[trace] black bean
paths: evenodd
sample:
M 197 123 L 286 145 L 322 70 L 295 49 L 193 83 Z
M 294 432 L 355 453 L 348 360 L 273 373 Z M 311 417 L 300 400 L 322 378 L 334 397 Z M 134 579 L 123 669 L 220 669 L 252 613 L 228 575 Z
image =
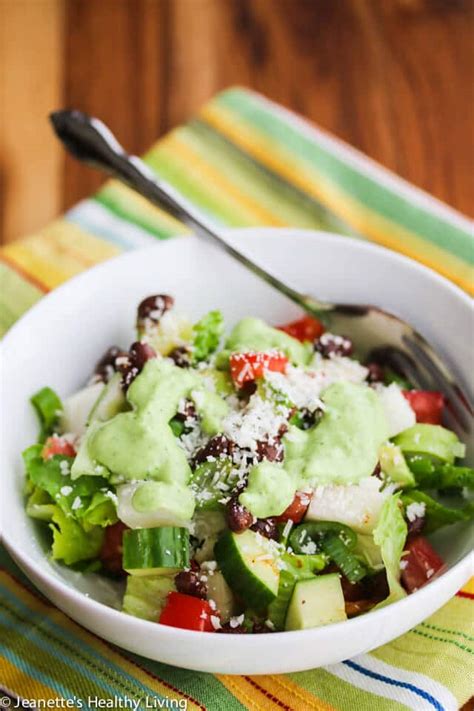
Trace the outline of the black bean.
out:
M 324 357 L 329 358 L 336 356 L 345 356 L 347 357 L 351 355 L 353 351 L 353 345 L 351 340 L 343 336 L 340 336 L 327 333 L 323 333 L 314 343 L 314 349 Z
M 202 599 L 206 599 L 207 595 L 207 586 L 200 578 L 198 573 L 191 570 L 189 571 L 182 571 L 175 576 L 175 584 L 178 592 Z
M 139 341 L 132 343 L 129 354 L 124 357 L 119 357 L 117 361 L 117 368 L 122 374 L 122 387 L 126 390 L 141 371 L 148 360 L 158 357 L 155 351 L 149 344 Z
M 279 535 L 278 532 L 278 527 L 276 522 L 274 518 L 266 518 L 264 519 L 257 519 L 257 521 L 250 526 L 251 530 L 252 530 L 269 539 L 278 540 Z
M 270 462 L 282 462 L 284 458 L 284 447 L 282 443 L 277 437 L 271 440 L 262 440 L 257 442 L 256 453 L 258 461 L 266 460 Z
M 245 507 L 241 505 L 236 497 L 232 497 L 226 505 L 226 519 L 229 529 L 234 532 L 238 533 L 242 532 L 250 527 L 253 521 L 253 516 Z
M 224 623 L 217 631 L 218 633 L 239 634 L 247 634 L 247 629 L 242 625 L 238 625 L 233 627 L 228 623 Z
M 146 298 L 139 304 L 137 312 L 137 322 L 140 324 L 144 324 L 147 320 L 157 325 L 165 312 L 170 310 L 174 304 L 174 300 L 171 296 L 163 294 L 159 294 L 157 295 L 152 295 Z
M 95 367 L 95 373 L 102 381 L 108 382 L 113 374 L 118 370 L 117 359 L 124 358 L 128 358 L 128 353 L 117 346 L 111 346 L 104 354 Z
M 408 535 L 412 536 L 420 534 L 424 527 L 425 523 L 425 516 L 424 515 L 420 516 L 416 516 L 411 520 L 407 520 Z
M 194 457 L 194 463 L 199 464 L 207 460 L 208 457 L 212 457 L 217 459 L 226 456 L 231 457 L 235 449 L 235 443 L 222 434 L 218 434 L 210 439 L 205 446 L 198 450 Z
M 188 346 L 181 346 L 176 348 L 169 353 L 168 357 L 174 361 L 175 365 L 182 368 L 189 368 L 191 364 L 191 352 Z

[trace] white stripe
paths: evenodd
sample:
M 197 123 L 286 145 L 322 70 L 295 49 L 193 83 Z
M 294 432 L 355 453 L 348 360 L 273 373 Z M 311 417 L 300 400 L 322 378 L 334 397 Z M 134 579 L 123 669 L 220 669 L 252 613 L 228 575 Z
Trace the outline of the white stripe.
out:
M 303 135 L 322 146 L 361 173 L 367 175 L 377 182 L 427 211 L 451 224 L 459 229 L 472 233 L 474 223 L 459 212 L 445 203 L 435 198 L 428 193 L 418 188 L 343 141 L 325 132 L 301 117 L 255 92 L 250 92 L 270 110 L 295 127 Z
M 434 711 L 434 705 L 412 690 L 369 677 L 343 663 L 326 666 L 325 670 L 343 680 L 363 690 L 397 702 L 405 705 L 414 711 Z M 458 707 L 457 701 L 453 695 L 445 686 L 422 674 L 401 669 L 388 664 L 368 654 L 356 656 L 352 661 L 365 669 L 384 676 L 392 680 L 410 684 L 433 697 L 445 711 L 457 711 Z
M 65 219 L 76 224 L 90 233 L 103 237 L 125 249 L 132 249 L 144 246 L 150 246 L 151 241 L 157 239 L 157 237 L 138 226 L 116 215 L 100 203 L 94 200 L 83 200 L 65 214 Z

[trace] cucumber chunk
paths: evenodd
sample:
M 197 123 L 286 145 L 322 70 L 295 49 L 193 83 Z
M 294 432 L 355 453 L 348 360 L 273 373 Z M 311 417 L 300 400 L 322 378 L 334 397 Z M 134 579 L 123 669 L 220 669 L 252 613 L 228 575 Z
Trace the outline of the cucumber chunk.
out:
M 166 576 L 147 576 L 147 577 L 131 575 L 127 577 L 127 583 L 123 603 L 123 612 L 149 621 L 158 622 L 160 614 L 166 602 L 167 595 L 175 589 L 173 578 Z
M 415 478 L 413 474 L 410 470 L 400 448 L 390 443 L 381 447 L 379 451 L 379 461 L 382 472 L 393 482 L 401 485 L 402 487 L 415 486 Z
M 310 580 L 302 580 L 296 584 L 291 599 L 285 623 L 285 630 L 289 631 L 313 628 L 347 619 L 343 594 L 339 576 L 336 574 L 320 575 Z
M 239 595 L 250 608 L 257 610 L 265 609 L 275 598 L 278 592 L 279 576 L 279 570 L 274 556 L 262 537 L 250 530 L 238 534 L 227 531 L 220 537 L 214 548 L 215 557 L 226 581 L 233 591 Z
M 141 576 L 162 575 L 174 575 L 184 568 L 189 566 L 190 559 L 189 552 L 189 532 L 186 528 L 168 527 L 133 529 L 125 531 L 123 537 L 123 567 L 128 573 Z
M 429 455 L 449 464 L 453 464 L 456 457 L 463 457 L 465 448 L 455 433 L 439 425 L 421 424 L 417 424 L 393 438 L 394 444 L 400 447 L 404 454 L 418 454 Z
M 320 554 L 310 555 L 295 555 L 285 554 L 282 559 L 286 567 L 280 571 L 279 585 L 277 597 L 270 604 L 268 610 L 268 617 L 274 625 L 276 630 L 283 630 L 288 608 L 296 583 L 301 580 L 313 579 L 316 573 L 323 569 L 327 565 L 327 560 L 325 556 Z

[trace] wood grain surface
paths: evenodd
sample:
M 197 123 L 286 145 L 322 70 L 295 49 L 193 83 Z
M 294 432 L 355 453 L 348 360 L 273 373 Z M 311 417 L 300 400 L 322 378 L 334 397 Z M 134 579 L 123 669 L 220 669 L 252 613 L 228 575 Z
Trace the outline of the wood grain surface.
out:
M 51 96 L 62 105 L 77 107 L 104 118 L 131 151 L 141 152 L 166 131 L 190 117 L 214 93 L 233 84 L 247 85 L 304 115 L 418 185 L 462 211 L 472 215 L 474 147 L 473 135 L 474 115 L 474 0 L 66 0 L 61 7 L 62 42 L 53 43 L 49 53 L 60 54 L 61 75 L 50 68 L 51 57 L 37 56 L 38 66 L 50 66 L 44 73 L 44 93 L 53 108 Z M 59 162 L 50 156 L 51 142 L 36 147 L 55 176 L 46 183 L 51 189 L 51 212 L 69 206 L 95 189 L 102 177 L 65 157 Z M 28 210 L 33 226 L 40 226 L 45 217 L 41 202 L 17 186 L 8 192 L 14 216 Z M 30 101 L 28 121 L 45 131 L 45 102 Z M 4 12 L 21 3 L 28 12 L 55 0 L 0 0 Z M 3 239 L 14 239 L 22 234 L 23 222 L 10 219 L 3 226 Z M 35 161 L 29 179 L 42 182 L 41 159 Z M 9 73 L 21 76 L 20 57 L 10 59 Z M 6 183 L 12 178 L 6 165 L 0 143 L 0 159 Z M 12 110 L 6 112 L 6 123 L 13 126 L 18 118 Z M 21 102 L 20 126 L 25 126 L 25 102 Z M 10 80 L 9 93 L 15 97 L 15 82 Z M 19 147 L 19 161 L 29 160 Z M 60 83 L 52 92 L 50 82 Z

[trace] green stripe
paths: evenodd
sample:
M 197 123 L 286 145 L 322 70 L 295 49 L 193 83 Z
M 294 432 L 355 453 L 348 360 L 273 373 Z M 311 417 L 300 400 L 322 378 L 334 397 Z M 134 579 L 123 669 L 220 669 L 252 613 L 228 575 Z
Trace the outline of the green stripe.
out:
M 474 642 L 474 637 L 463 632 L 458 630 L 447 629 L 439 626 L 424 622 L 421 625 L 421 626 L 429 629 L 438 632 L 451 635 L 459 636 L 469 641 Z
M 241 194 L 257 203 L 285 224 L 297 227 L 312 229 L 323 229 L 351 234 L 351 230 L 321 204 L 259 163 L 211 126 L 202 120 L 195 120 L 177 132 L 181 141 L 187 144 L 208 164 L 228 181 L 232 183 Z
M 0 338 L 13 324 L 18 318 L 36 303 L 43 295 L 42 291 L 30 283 L 6 264 L 0 261 Z
M 174 227 L 171 223 L 171 217 L 165 221 L 161 216 L 159 211 L 157 210 L 155 215 L 151 215 L 148 211 L 143 210 L 133 191 L 128 189 L 122 188 L 118 191 L 113 182 L 109 182 L 92 198 L 108 209 L 115 215 L 141 228 L 150 234 L 155 236 L 160 239 L 167 238 L 181 234 L 183 231 L 183 226 L 177 221 Z M 126 189 L 126 198 L 123 194 Z
M 433 641 L 441 642 L 446 644 L 450 644 L 469 654 L 474 655 L 474 650 L 459 642 L 455 640 L 449 639 L 424 632 L 421 629 L 417 628 L 411 631 L 414 633 L 424 637 Z
M 134 661 L 141 667 L 166 681 L 183 692 L 189 695 L 211 711 L 241 711 L 246 708 L 238 701 L 214 675 L 206 673 L 187 670 L 157 662 L 126 652 L 126 656 Z
M 225 107 L 249 124 L 251 128 L 280 144 L 304 163 L 323 173 L 335 184 L 343 188 L 347 193 L 384 217 L 464 260 L 469 264 L 474 264 L 474 244 L 472 232 L 461 229 L 439 216 L 432 213 L 385 187 L 343 160 L 329 150 L 299 132 L 298 128 L 274 113 L 256 97 L 244 91 L 234 89 L 225 92 L 216 97 L 215 102 Z
M 288 675 L 295 683 L 329 704 L 333 705 L 337 709 L 364 711 L 406 711 L 405 705 L 363 690 L 339 678 L 320 668 L 303 672 L 293 673 Z

